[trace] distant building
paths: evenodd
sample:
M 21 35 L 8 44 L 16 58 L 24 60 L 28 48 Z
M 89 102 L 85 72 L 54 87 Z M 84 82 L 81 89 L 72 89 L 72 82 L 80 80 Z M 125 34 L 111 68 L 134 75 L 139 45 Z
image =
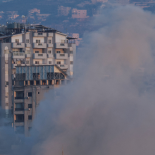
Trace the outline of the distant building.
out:
M 6 13 L 8 14 L 8 18 L 12 20 L 17 19 L 15 18 L 19 17 L 18 12 L 16 11 L 7 11 Z
M 38 20 L 45 21 L 47 20 L 45 19 L 51 15 L 49 14 L 36 14 L 38 19 Z
M 61 16 L 68 16 L 69 13 L 71 9 L 71 7 L 69 7 L 59 6 L 58 9 L 58 15 Z
M 91 0 L 93 4 L 94 3 L 100 2 L 104 3 L 108 2 L 108 0 Z
M 74 8 L 73 10 L 72 8 L 72 18 L 88 18 L 90 16 L 87 16 L 87 10 L 79 10 Z
M 147 0 L 149 1 L 141 2 L 134 2 L 132 3 L 136 6 L 138 6 L 142 8 L 147 8 L 155 4 L 155 1 L 153 0 Z
M 74 33 L 73 32 L 72 37 L 77 39 L 75 39 L 76 46 L 79 46 L 81 41 L 82 41 L 82 38 L 79 38 L 79 33 Z
M 32 120 L 33 120 L 36 108 L 41 100 L 43 99 L 44 93 L 64 83 L 72 77 L 73 73 L 74 56 L 76 51 L 76 46 L 72 37 L 69 37 L 65 34 L 53 29 L 40 25 L 28 25 L 16 23 L 12 23 L 5 26 L 0 27 L 1 32 L 0 41 L 0 66 L 0 105 L 5 111 L 6 117 L 12 118 L 13 127 L 17 131 L 22 131 L 27 136 L 32 125 Z
M 35 13 L 36 13 L 40 14 L 40 10 L 36 8 L 29 10 L 29 14 L 31 14 L 31 15 Z

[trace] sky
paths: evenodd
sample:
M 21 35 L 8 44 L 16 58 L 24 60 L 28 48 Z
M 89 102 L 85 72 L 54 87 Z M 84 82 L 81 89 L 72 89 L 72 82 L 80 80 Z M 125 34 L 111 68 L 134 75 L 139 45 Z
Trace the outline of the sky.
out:
M 154 102 L 155 98 L 154 94 L 155 90 L 154 83 L 155 76 L 154 72 L 155 62 L 154 55 L 155 43 L 155 15 L 133 6 L 123 6 L 103 11 L 99 16 L 94 18 L 90 25 L 94 24 L 97 28 L 93 31 L 84 33 L 83 43 L 77 52 L 75 67 L 75 77 L 72 82 L 57 89 L 52 90 L 45 95 L 45 99 L 39 104 L 31 132 L 31 137 L 16 136 L 9 127 L 0 126 L 0 136 L 3 141 L 3 145 L 0 145 L 1 150 L 6 148 L 11 155 L 52 155 L 61 155 L 63 149 L 64 155 L 82 155 L 86 154 L 93 155 L 101 154 L 106 155 L 147 155 L 153 155 L 155 151 L 155 111 L 154 113 L 155 106 Z M 20 141 L 20 145 L 16 147 L 16 141 Z M 12 146 L 9 151 L 8 145 Z M 6 120 L 1 120 L 1 123 Z

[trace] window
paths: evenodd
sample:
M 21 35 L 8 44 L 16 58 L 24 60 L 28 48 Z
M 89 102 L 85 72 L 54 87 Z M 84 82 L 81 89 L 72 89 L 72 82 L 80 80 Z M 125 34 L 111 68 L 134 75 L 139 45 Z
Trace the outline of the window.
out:
M 39 61 L 35 61 L 35 64 L 39 64 Z
M 42 35 L 42 33 L 38 33 L 38 35 Z
M 37 93 L 40 94 L 40 92 Z
M 51 54 L 51 51 L 49 51 L 47 52 Z
M 56 80 L 56 85 L 59 85 L 60 84 L 60 80 Z
M 27 86 L 28 85 L 28 81 L 25 81 L 25 85 Z
M 26 64 L 29 64 L 29 61 L 26 61 Z
M 30 81 L 30 85 L 34 85 L 34 81 Z
M 39 53 L 39 51 L 35 51 L 35 53 Z
M 36 40 L 36 43 L 40 43 L 40 40 Z
M 32 108 L 32 104 L 28 104 L 28 108 Z
M 16 91 L 15 99 L 24 99 L 24 91 Z
M 28 120 L 32 120 L 32 115 L 29 115 L 28 118 Z
M 40 81 L 38 80 L 36 80 L 36 85 L 40 85 Z
M 73 64 L 73 61 L 70 61 L 70 64 Z
M 29 43 L 29 39 L 26 39 L 26 43 Z
M 24 114 L 16 114 L 16 118 L 15 122 L 24 122 Z
M 33 80 L 39 80 L 40 78 L 40 74 L 38 73 L 33 73 Z
M 19 39 L 15 39 L 15 43 L 19 43 Z
M 49 64 L 52 64 L 52 61 L 49 61 Z
M 5 82 L 5 85 L 9 85 L 9 82 Z
M 57 61 L 57 64 L 61 64 L 61 62 L 59 61 Z
M 49 43 L 51 43 L 51 40 L 49 40 Z
M 46 80 L 42 80 L 42 85 L 46 85 Z
M 32 92 L 28 92 L 28 97 L 32 97 Z
M 24 110 L 24 103 L 15 103 L 15 111 L 20 111 Z
M 57 53 L 62 53 L 59 51 L 57 51 Z

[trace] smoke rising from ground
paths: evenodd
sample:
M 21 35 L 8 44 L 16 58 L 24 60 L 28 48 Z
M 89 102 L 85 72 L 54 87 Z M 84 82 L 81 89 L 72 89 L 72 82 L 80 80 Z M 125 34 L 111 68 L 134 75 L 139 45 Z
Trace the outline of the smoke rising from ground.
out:
M 22 149 L 17 152 L 23 155 L 61 155 L 62 147 L 65 155 L 82 155 L 86 154 L 93 155 L 100 155 L 98 154 L 111 155 L 113 154 L 118 155 L 153 155 L 155 152 L 155 102 L 155 86 L 155 65 L 154 61 L 155 37 L 155 15 L 135 7 L 127 6 L 108 10 L 104 12 L 93 21 L 97 27 L 95 31 L 90 33 L 85 34 L 83 46 L 78 52 L 76 62 L 75 77 L 74 81 L 67 85 L 63 86 L 59 89 L 53 90 L 46 94 L 46 100 L 42 101 L 37 111 L 36 118 L 34 122 L 30 138 L 25 139 Z

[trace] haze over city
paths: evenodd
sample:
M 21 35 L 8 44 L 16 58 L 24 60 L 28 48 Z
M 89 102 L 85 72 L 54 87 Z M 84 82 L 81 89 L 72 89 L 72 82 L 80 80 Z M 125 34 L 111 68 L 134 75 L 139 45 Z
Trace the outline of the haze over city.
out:
M 31 1 L 7 0 L 1 0 L 0 3 L 0 101 L 0 155 L 82 155 L 86 154 L 93 155 L 153 155 L 155 151 L 155 76 L 155 13 L 154 15 L 155 4 L 154 0 L 91 0 L 86 1 L 76 0 L 55 1 L 51 0 L 35 0 Z

